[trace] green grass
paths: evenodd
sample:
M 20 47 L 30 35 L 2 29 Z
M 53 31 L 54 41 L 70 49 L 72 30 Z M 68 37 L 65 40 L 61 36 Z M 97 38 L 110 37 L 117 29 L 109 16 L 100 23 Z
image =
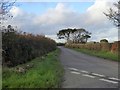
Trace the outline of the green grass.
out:
M 58 56 L 60 52 L 60 51 L 58 48 L 56 51 L 52 52 L 41 58 L 42 57 L 39 57 L 31 61 L 30 62 L 23 65 L 16 66 L 18 67 L 22 67 L 28 64 L 33 64 L 33 67 L 26 71 L 28 72 L 24 73 L 18 73 L 14 71 L 16 70 L 13 70 L 17 67 L 11 68 L 4 67 L 3 70 L 3 80 L 2 85 L 3 83 L 3 88 L 19 88 L 17 87 L 22 88 L 55 88 L 60 87 L 61 82 L 64 71 L 60 62 L 59 61 Z
M 90 55 L 100 57 L 105 59 L 109 59 L 115 61 L 120 61 L 118 59 L 118 55 L 117 54 L 106 51 L 96 51 L 92 50 L 84 49 L 72 48 L 75 50 L 79 52 L 80 52 Z

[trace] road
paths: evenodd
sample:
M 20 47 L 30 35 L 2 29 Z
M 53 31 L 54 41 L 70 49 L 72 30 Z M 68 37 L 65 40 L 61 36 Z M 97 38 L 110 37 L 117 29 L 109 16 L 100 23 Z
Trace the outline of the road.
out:
M 67 48 L 63 47 L 58 47 L 61 49 L 60 60 L 63 66 L 64 66 L 65 72 L 64 78 L 62 86 L 62 88 L 114 88 L 118 87 L 118 83 L 120 80 L 118 78 L 118 63 L 113 61 L 107 60 L 100 58 L 84 54 Z

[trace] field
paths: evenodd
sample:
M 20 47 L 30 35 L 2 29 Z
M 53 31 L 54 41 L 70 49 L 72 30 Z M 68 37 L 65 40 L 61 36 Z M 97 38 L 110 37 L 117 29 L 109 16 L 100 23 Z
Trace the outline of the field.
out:
M 61 78 L 64 72 L 64 71 L 58 59 L 58 54 L 59 56 L 60 50 L 58 49 L 54 51 L 45 55 L 45 56 L 34 58 L 36 59 L 32 60 L 29 62 L 25 64 L 19 65 L 15 67 L 10 68 L 4 67 L 3 68 L 3 88 L 19 88 L 17 87 L 22 88 L 55 88 L 60 87 L 60 85 L 62 78 Z M 24 67 L 29 66 L 27 65 L 32 66 L 24 72 L 16 72 L 16 68 L 20 67 Z

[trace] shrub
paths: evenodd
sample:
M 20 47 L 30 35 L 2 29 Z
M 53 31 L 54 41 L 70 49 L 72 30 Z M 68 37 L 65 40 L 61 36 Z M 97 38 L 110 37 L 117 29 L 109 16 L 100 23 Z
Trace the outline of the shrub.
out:
M 107 39 L 103 39 L 99 41 L 102 43 L 103 42 L 108 43 L 108 40 Z
M 110 47 L 111 48 L 109 43 L 101 43 L 101 50 L 106 51 L 110 51 Z
M 120 41 L 117 41 L 112 44 L 111 52 L 114 53 L 118 53 L 119 52 L 120 54 L 120 47 L 119 49 L 120 45 Z

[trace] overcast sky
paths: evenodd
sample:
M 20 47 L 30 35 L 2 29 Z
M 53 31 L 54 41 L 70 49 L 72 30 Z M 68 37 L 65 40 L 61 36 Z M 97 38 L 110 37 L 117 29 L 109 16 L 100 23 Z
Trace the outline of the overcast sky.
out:
M 113 2 L 108 2 L 108 0 L 97 0 L 93 2 L 52 2 L 24 2 L 16 3 L 20 5 L 18 6 L 14 6 L 10 11 L 14 17 L 14 18 L 9 21 L 8 22 L 8 23 L 13 25 L 14 26 L 18 26 L 19 29 L 23 31 L 32 33 L 37 34 L 43 34 L 48 36 L 57 41 L 58 41 L 56 37 L 56 33 L 60 30 L 64 28 L 83 28 L 92 33 L 92 37 L 88 40 L 91 41 L 98 41 L 102 39 L 107 39 L 111 42 L 118 40 L 118 31 L 116 27 L 109 21 L 103 13 L 103 12 L 107 12 L 107 10 L 111 7 L 113 7 Z

